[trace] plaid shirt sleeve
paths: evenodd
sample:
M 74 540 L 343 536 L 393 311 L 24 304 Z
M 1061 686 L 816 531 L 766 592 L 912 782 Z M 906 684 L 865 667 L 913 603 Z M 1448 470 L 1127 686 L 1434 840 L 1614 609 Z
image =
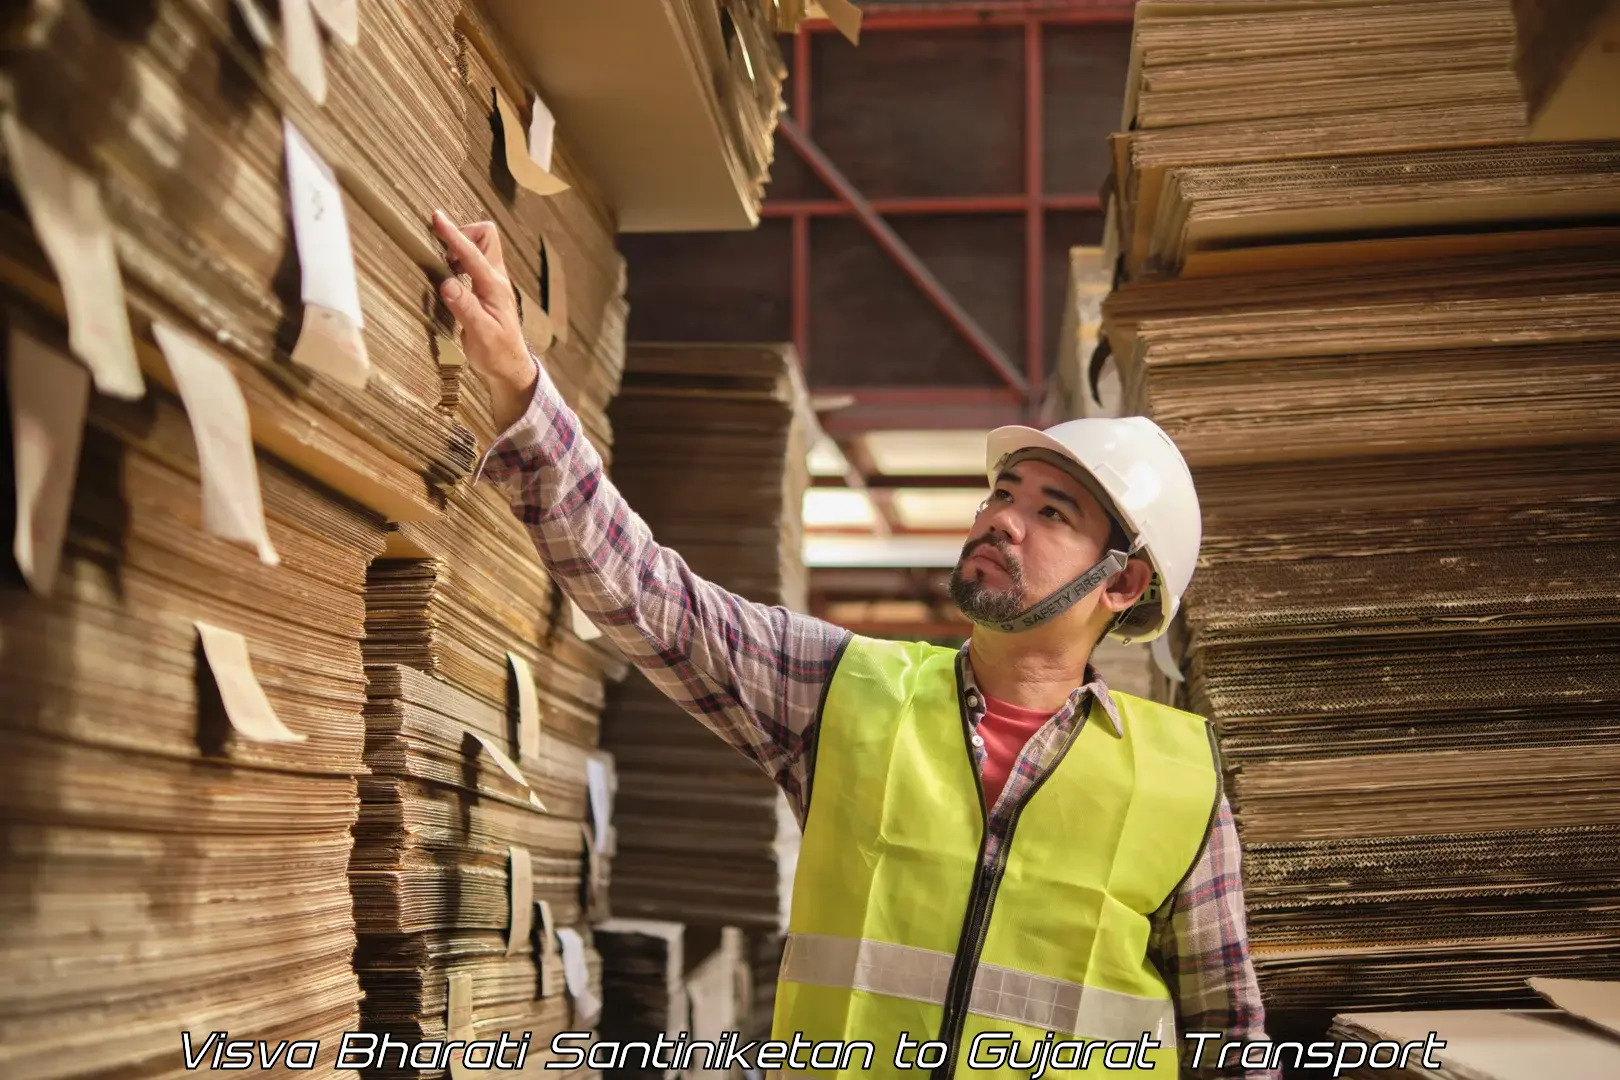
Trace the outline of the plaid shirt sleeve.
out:
M 490 447 L 474 475 L 496 484 L 528 531 L 546 567 L 567 594 L 615 646 L 667 696 L 775 779 L 797 809 L 806 788 L 807 751 L 824 684 L 830 679 L 847 631 L 782 607 L 751 602 L 695 575 L 677 552 L 662 546 L 604 473 L 602 459 L 540 363 L 539 380 L 525 414 Z
M 1181 1045 L 1183 1076 L 1203 1080 L 1282 1080 L 1281 1070 L 1244 1068 L 1239 1047 L 1227 1054 L 1224 1068 L 1218 1064 L 1223 1043 L 1265 1041 L 1265 1012 L 1248 946 L 1239 839 L 1228 800 L 1223 795 L 1204 855 L 1159 920 L 1150 949 L 1175 998 Z M 1204 1040 L 1199 1068 L 1192 1068 L 1200 1041 L 1186 1038 L 1190 1032 L 1217 1036 Z

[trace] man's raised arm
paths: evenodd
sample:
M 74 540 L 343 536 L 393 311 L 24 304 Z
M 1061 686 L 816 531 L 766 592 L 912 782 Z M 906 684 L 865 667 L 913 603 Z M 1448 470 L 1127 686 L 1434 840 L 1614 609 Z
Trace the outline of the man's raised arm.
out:
M 661 545 L 604 473 L 600 457 L 542 366 L 527 350 L 493 226 L 482 223 L 459 229 L 440 213 L 434 227 L 448 249 L 452 268 L 466 279 L 449 278 L 440 293 L 461 325 L 467 359 L 489 387 L 501 435 L 480 463 L 479 476 L 497 484 L 527 529 L 545 565 L 571 599 L 662 692 L 775 778 L 802 814 L 807 738 L 847 632 L 817 619 L 745 599 L 695 575 L 677 552 Z

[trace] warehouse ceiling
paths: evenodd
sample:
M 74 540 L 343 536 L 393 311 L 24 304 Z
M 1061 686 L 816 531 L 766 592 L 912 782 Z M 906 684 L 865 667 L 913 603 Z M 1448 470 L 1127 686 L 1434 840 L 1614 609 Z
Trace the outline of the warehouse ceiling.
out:
M 1074 413 L 1054 375 L 1065 353 L 1072 253 L 1099 245 L 1104 230 L 1100 194 L 1108 174 L 1107 137 L 1120 123 L 1134 3 L 1124 0 L 865 4 L 858 48 L 826 25 L 779 39 L 789 75 L 761 223 L 750 231 L 621 236 L 628 263 L 632 341 L 791 341 L 799 355 L 824 435 L 813 453 L 814 484 L 803 505 L 815 612 L 869 632 L 939 637 L 963 632 L 943 587 L 985 488 L 982 444 L 989 429 L 1007 423 L 1049 424 Z

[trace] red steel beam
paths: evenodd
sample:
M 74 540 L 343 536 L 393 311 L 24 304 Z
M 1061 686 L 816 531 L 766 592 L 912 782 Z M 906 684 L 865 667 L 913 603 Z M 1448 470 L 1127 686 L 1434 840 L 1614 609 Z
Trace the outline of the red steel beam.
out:
M 1134 17 L 1135 0 L 1091 0 L 1077 3 L 1049 0 L 1045 2 L 1003 2 L 999 3 L 949 2 L 930 4 L 862 4 L 861 32 L 882 31 L 1022 26 L 1033 19 L 1052 25 L 1106 25 L 1130 24 Z M 806 21 L 802 29 L 815 33 L 838 32 L 830 22 L 818 19 Z
M 884 216 L 929 215 L 1024 214 L 1034 205 L 1045 211 L 1101 212 L 1101 199 L 1095 195 L 1042 193 L 1033 200 L 1029 194 L 1011 195 L 917 196 L 868 199 L 869 204 L 875 212 Z M 854 216 L 856 210 L 837 199 L 778 199 L 766 201 L 761 208 L 762 217 L 773 218 L 808 216 L 823 217 Z
M 811 318 L 811 282 L 810 215 L 806 212 L 797 212 L 792 217 L 791 258 L 791 289 L 790 310 L 793 342 L 802 368 L 808 373 Z M 806 34 L 795 35 L 793 72 L 794 90 L 793 115 L 805 132 L 811 131 L 811 94 L 812 38 Z
M 801 157 L 834 192 L 854 210 L 856 215 L 881 246 L 1007 385 L 1026 396 L 1030 391 L 1025 377 L 1007 358 L 1000 348 L 965 310 L 853 185 L 798 125 L 792 118 L 781 117 L 778 127 Z
M 1025 106 L 1024 110 L 1026 191 L 1028 202 L 1026 217 L 1026 370 L 1029 387 L 1029 404 L 1032 417 L 1037 413 L 1043 390 L 1044 328 L 1044 258 L 1045 240 L 1044 217 L 1041 205 L 1044 161 L 1042 23 L 1031 19 L 1024 27 L 1025 61 Z

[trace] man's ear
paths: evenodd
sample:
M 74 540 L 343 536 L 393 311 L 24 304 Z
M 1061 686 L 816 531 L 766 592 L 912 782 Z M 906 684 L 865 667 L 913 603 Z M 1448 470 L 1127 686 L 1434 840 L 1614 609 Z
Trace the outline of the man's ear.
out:
M 1119 612 L 1128 609 L 1139 600 L 1152 580 L 1152 569 L 1145 559 L 1132 558 L 1127 561 L 1125 569 L 1115 575 L 1106 582 L 1100 598 L 1100 605 L 1110 611 Z

